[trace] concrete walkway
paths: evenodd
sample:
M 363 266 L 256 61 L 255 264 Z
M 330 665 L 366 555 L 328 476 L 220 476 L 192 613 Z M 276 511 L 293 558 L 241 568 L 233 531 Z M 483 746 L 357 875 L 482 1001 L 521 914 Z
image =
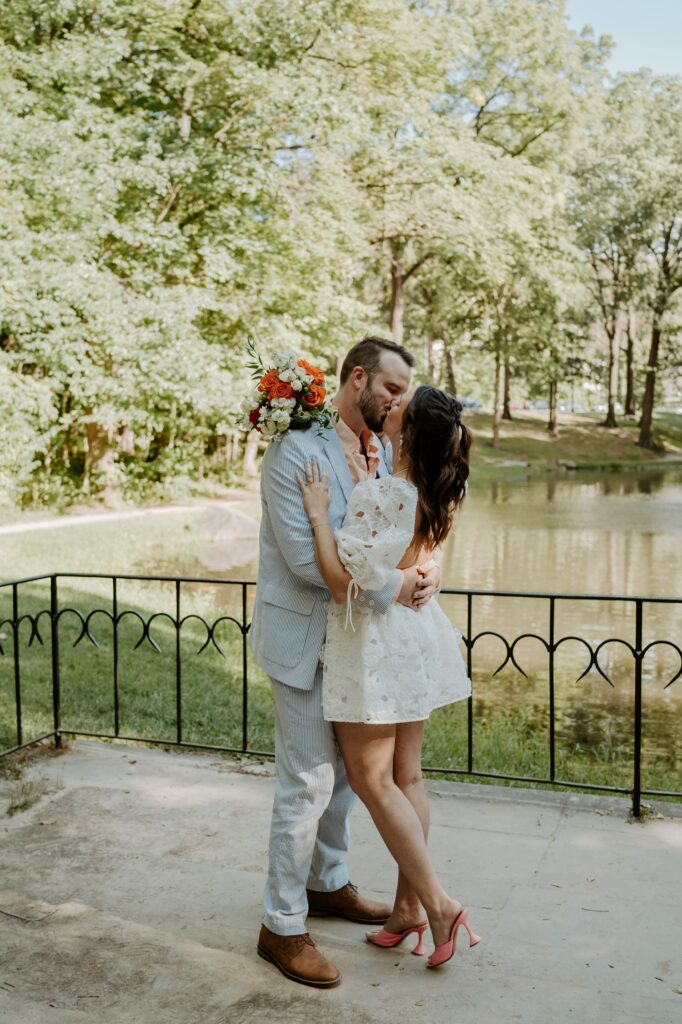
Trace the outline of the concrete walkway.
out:
M 341 987 L 327 992 L 292 984 L 255 954 L 273 788 L 271 766 L 240 765 L 213 755 L 172 753 L 128 746 L 79 742 L 62 756 L 37 758 L 25 775 L 46 791 L 35 805 L 10 817 L 1 815 L 20 783 L 4 780 L 0 785 L 0 1018 L 2 1024 L 298 1024 L 321 1021 L 331 1024 L 446 1024 L 563 1024 L 574 1021 L 598 1024 L 671 1024 L 682 1020 L 682 820 L 679 816 L 628 824 L 626 803 L 461 784 L 429 783 L 433 818 L 431 848 L 445 884 L 471 908 L 472 922 L 485 940 L 473 950 L 460 949 L 450 965 L 434 973 L 407 950 L 381 951 L 362 943 L 363 927 L 333 919 L 311 919 L 311 934 L 344 973 Z M 362 807 L 354 812 L 351 878 L 370 894 L 389 899 L 396 872 Z

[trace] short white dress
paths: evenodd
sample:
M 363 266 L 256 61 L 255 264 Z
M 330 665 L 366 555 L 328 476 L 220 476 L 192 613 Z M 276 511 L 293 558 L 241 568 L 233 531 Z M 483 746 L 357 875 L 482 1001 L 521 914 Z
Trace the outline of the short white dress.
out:
M 433 597 L 419 612 L 394 602 L 384 614 L 364 605 L 349 605 L 353 587 L 371 591 L 383 588 L 413 540 L 417 500 L 416 487 L 402 477 L 389 476 L 363 481 L 352 492 L 343 526 L 335 533 L 340 558 L 352 578 L 348 604 L 329 603 L 327 632 L 323 655 L 323 715 L 325 720 L 370 723 L 395 723 L 425 720 L 435 708 L 470 697 L 471 686 L 459 647 L 462 638 Z

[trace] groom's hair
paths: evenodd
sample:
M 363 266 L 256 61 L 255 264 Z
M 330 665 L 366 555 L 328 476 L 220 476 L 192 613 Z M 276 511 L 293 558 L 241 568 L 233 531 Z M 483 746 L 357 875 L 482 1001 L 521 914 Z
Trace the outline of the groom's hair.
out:
M 383 352 L 391 352 L 400 356 L 410 369 L 415 365 L 415 358 L 409 351 L 402 346 L 390 340 L 375 336 L 368 336 L 352 347 L 345 358 L 340 373 L 340 380 L 341 386 L 345 383 L 355 367 L 360 366 L 364 369 L 370 381 L 380 370 Z

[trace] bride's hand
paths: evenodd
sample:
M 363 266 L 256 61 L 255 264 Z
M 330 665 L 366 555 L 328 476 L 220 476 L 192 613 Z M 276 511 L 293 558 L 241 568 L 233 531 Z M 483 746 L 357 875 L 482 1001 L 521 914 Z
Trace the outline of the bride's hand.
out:
M 305 462 L 305 481 L 298 471 L 295 476 L 302 494 L 304 507 L 309 519 L 313 523 L 317 520 L 326 519 L 328 510 L 331 500 L 331 490 L 329 486 L 327 473 L 320 477 L 319 467 L 315 459 L 311 463 Z
M 417 610 L 424 606 L 432 596 L 439 592 L 441 581 L 441 571 L 440 567 L 436 561 L 432 559 L 423 565 L 416 566 L 419 574 L 420 580 L 411 605 Z

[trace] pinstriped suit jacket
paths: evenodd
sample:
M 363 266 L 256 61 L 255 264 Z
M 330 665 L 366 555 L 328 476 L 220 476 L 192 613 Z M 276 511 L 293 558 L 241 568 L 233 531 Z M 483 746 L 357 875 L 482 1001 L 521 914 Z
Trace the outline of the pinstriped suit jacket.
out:
M 290 431 L 279 441 L 271 442 L 263 459 L 261 478 L 262 514 L 259 545 L 259 565 L 255 603 L 250 634 L 250 645 L 257 662 L 269 676 L 290 686 L 306 690 L 312 688 L 326 631 L 328 591 L 315 562 L 312 531 L 295 476 L 297 471 L 303 475 L 305 462 L 317 458 L 321 475 L 328 474 L 332 495 L 328 518 L 335 531 L 343 524 L 348 500 L 354 487 L 341 443 L 333 427 L 323 430 L 312 427 L 304 431 Z M 402 582 L 402 574 L 397 568 L 389 583 L 379 592 L 361 592 L 355 602 L 362 604 L 372 601 L 375 611 L 382 612 L 393 602 Z M 385 475 L 388 471 L 383 459 L 377 475 Z

